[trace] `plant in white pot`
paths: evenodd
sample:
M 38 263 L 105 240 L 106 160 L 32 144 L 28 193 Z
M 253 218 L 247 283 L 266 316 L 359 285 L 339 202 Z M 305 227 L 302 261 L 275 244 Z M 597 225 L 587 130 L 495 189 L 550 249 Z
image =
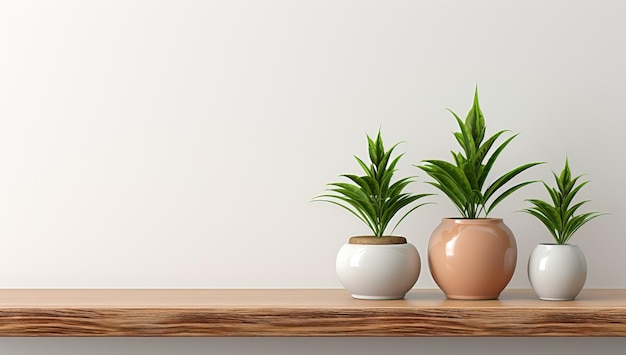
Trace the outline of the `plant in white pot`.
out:
M 396 216 L 402 211 L 406 211 L 397 221 L 391 233 L 406 216 L 425 203 L 415 204 L 418 200 L 432 194 L 414 194 L 403 191 L 413 181 L 413 177 L 405 177 L 396 181 L 392 181 L 399 160 L 402 154 L 392 159 L 392 154 L 398 143 L 385 151 L 380 131 L 375 140 L 367 136 L 370 163 L 366 164 L 363 160 L 354 156 L 366 175 L 341 174 L 349 182 L 334 182 L 328 184 L 327 193 L 316 197 L 312 200 L 330 202 L 347 210 L 367 225 L 373 234 L 369 236 L 354 236 L 340 248 L 336 261 L 336 269 L 339 280 L 354 298 L 367 299 L 401 299 L 414 285 L 420 275 L 421 261 L 417 249 L 402 236 L 387 235 L 386 231 Z
M 590 181 L 578 182 L 582 175 L 572 177 L 567 158 L 564 167 L 559 175 L 553 172 L 556 187 L 551 187 L 543 181 L 543 184 L 550 196 L 551 202 L 537 199 L 527 199 L 533 206 L 522 210 L 538 218 L 551 234 L 554 239 L 555 243 L 542 243 L 537 245 L 531 254 L 528 264 L 528 275 L 532 288 L 540 299 L 547 300 L 573 300 L 582 289 L 586 280 L 587 271 L 586 260 L 581 250 L 577 245 L 568 243 L 571 237 L 585 224 L 604 213 L 597 212 L 575 213 L 589 200 L 584 200 L 574 204 L 575 195 Z
M 479 104 L 478 93 L 476 88 L 472 107 L 464 121 L 451 110 L 461 131 L 453 133 L 463 151 L 452 153 L 453 161 L 425 160 L 418 167 L 424 171 L 435 181 L 428 182 L 444 193 L 458 209 L 460 216 L 453 218 L 443 218 L 439 225 L 433 232 L 429 241 L 428 256 L 429 268 L 434 280 L 448 298 L 461 299 L 495 299 L 507 285 L 514 273 L 517 257 L 517 246 L 513 233 L 504 223 L 502 218 L 487 218 L 490 212 L 500 203 L 514 192 L 535 181 L 526 181 L 507 187 L 508 183 L 521 173 L 530 168 L 541 163 L 536 162 L 524 164 L 511 170 L 488 183 L 488 178 L 493 166 L 502 152 L 517 135 L 511 136 L 497 146 L 495 141 L 508 131 L 501 130 L 487 138 L 485 120 Z

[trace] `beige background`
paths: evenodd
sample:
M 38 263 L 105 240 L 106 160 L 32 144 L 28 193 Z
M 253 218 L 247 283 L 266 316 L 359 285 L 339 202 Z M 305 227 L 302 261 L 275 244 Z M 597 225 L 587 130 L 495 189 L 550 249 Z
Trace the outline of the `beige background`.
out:
M 365 133 L 374 134 L 380 126 L 388 144 L 405 141 L 398 149 L 406 154 L 398 174 L 421 174 L 413 165 L 426 158 L 448 158 L 450 149 L 458 149 L 451 133 L 457 129 L 447 107 L 464 116 L 471 104 L 474 85 L 478 85 L 489 132 L 507 128 L 519 134 L 495 166 L 498 173 L 529 161 L 547 161 L 524 176 L 529 179 L 551 179 L 550 170 L 560 170 L 567 154 L 574 172 L 592 181 L 580 196 L 593 200 L 588 207 L 611 213 L 587 225 L 571 240 L 584 250 L 589 264 L 588 287 L 626 288 L 622 256 L 626 243 L 619 227 L 624 211 L 622 135 L 624 124 L 626 6 L 619 1 L 172 1 L 0 1 L 0 287 L 340 287 L 333 269 L 337 249 L 352 235 L 368 233 L 356 219 L 332 205 L 308 202 L 341 173 L 359 173 L 352 155 L 366 155 Z M 258 339 L 134 340 L 4 339 L 0 346 L 21 354 L 74 349 L 86 354 L 98 354 L 100 346 L 116 352 L 166 354 L 181 348 L 190 353 L 222 348 L 218 353 L 347 351 L 412 353 L 420 348 L 452 353 L 466 349 L 500 351 L 510 345 L 559 353 L 620 352 L 626 343 L 620 339 L 541 340 L 521 339 L 332 339 Z M 509 287 L 528 288 L 525 264 L 534 244 L 551 240 L 536 220 L 516 211 L 526 206 L 524 198 L 546 197 L 538 185 L 519 192 L 493 211 L 515 231 L 519 247 L 518 269 Z M 416 288 L 435 288 L 426 265 L 427 238 L 442 217 L 455 215 L 455 210 L 442 195 L 404 221 L 397 231 L 417 246 L 424 263 Z M 432 191 L 421 175 L 411 189 L 416 192 Z

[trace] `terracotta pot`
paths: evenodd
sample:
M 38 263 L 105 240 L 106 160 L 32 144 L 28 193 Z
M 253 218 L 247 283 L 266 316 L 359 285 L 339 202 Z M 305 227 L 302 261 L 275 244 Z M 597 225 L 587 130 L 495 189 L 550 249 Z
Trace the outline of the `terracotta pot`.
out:
M 517 248 L 514 236 L 510 229 L 506 226 L 501 218 L 460 219 L 444 218 L 441 223 L 433 232 L 429 241 L 428 256 L 430 271 L 435 281 L 449 299 L 496 299 L 512 278 L 516 266 L 517 256 Z
M 383 237 L 368 237 L 353 237 L 340 248 L 336 260 L 336 269 L 338 277 L 343 286 L 351 293 L 354 298 L 363 299 L 401 299 L 415 284 L 420 273 L 421 262 L 417 249 L 404 238 L 395 236 Z

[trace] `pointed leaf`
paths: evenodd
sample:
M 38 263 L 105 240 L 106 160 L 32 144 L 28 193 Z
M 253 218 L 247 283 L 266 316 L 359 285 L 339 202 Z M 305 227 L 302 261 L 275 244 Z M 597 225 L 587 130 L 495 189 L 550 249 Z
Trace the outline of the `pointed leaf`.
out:
M 492 195 L 504 185 L 516 176 L 528 169 L 534 166 L 541 164 L 543 164 L 539 162 L 525 164 L 514 169 L 503 175 L 490 185 L 487 189 L 484 195 L 485 202 L 489 200 Z
M 516 185 L 510 188 L 505 191 L 495 199 L 487 209 L 486 211 L 486 215 L 490 215 L 488 214 L 502 201 L 514 192 L 525 186 L 533 183 L 537 181 L 528 181 Z

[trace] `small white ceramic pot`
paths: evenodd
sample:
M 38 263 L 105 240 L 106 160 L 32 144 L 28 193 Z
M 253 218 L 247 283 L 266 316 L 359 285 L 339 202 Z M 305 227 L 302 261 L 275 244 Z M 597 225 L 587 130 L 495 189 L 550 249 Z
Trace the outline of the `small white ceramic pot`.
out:
M 401 299 L 414 285 L 419 277 L 421 266 L 421 260 L 417 249 L 403 237 L 351 237 L 349 243 L 344 244 L 339 250 L 336 260 L 336 271 L 339 279 L 343 286 L 357 299 Z M 383 238 L 396 238 L 394 242 L 386 243 Z
M 528 274 L 529 280 L 533 289 L 539 298 L 543 300 L 571 300 L 575 299 L 582 289 L 586 281 L 587 269 L 586 260 L 583 253 L 577 245 L 569 244 L 562 245 L 554 244 L 538 244 L 531 254 L 528 263 Z

